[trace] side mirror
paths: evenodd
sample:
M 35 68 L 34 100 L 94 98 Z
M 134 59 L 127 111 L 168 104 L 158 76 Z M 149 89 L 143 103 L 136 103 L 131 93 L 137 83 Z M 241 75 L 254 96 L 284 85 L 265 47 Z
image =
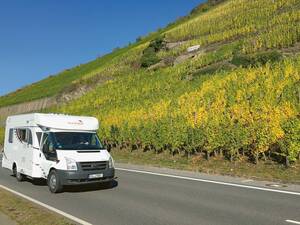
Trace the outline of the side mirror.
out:
M 111 152 L 111 145 L 107 145 L 106 148 L 108 152 Z

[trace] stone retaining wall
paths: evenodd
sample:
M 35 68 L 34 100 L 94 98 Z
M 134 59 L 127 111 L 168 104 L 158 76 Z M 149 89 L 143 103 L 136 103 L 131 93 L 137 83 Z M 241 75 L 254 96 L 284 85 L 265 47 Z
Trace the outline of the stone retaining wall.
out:
M 0 126 L 3 126 L 7 117 L 11 115 L 27 113 L 32 112 L 36 112 L 54 105 L 58 103 L 57 102 L 55 98 L 51 97 L 47 98 L 45 98 L 32 101 L 18 104 L 7 106 L 0 108 Z

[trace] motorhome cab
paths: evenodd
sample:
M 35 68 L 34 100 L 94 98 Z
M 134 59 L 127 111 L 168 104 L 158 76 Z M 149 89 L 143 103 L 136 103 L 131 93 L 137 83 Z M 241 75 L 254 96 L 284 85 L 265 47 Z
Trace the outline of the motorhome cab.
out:
M 11 170 L 16 177 L 18 181 L 22 181 L 26 176 L 33 179 L 38 178 L 42 178 L 46 179 L 51 192 L 56 193 L 62 191 L 63 185 L 73 185 L 98 182 L 110 182 L 114 177 L 114 162 L 108 151 L 102 145 L 96 133 L 99 126 L 98 119 L 91 117 L 74 116 L 55 114 L 46 114 L 34 113 L 7 117 L 6 125 L 4 147 L 2 166 Z

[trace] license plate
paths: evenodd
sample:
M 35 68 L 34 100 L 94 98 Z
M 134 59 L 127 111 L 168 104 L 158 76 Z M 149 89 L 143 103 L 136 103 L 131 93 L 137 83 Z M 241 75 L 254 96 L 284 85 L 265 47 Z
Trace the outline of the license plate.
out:
M 103 174 L 90 174 L 89 177 L 89 179 L 100 178 L 104 177 L 103 176 Z

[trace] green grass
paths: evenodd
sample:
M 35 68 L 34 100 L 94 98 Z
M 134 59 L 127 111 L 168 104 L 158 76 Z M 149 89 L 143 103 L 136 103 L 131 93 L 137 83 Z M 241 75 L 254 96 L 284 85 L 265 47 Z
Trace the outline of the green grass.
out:
M 21 225 L 29 225 L 27 224 L 34 225 L 69 225 L 76 224 L 63 217 L 48 210 L 28 201 L 9 192 L 2 189 L 0 189 L 0 211 L 5 214 L 18 224 Z
M 140 150 L 131 151 L 125 150 L 113 149 L 111 153 L 115 161 L 121 163 L 126 163 L 138 165 L 145 165 L 166 168 L 200 172 L 209 174 L 226 175 L 238 177 L 242 177 L 250 179 L 271 181 L 276 182 L 300 184 L 300 163 L 298 162 L 291 167 L 287 168 L 281 164 L 276 163 L 272 161 L 262 161 L 256 165 L 250 162 L 245 158 L 231 162 L 220 156 L 212 158 L 209 161 L 204 159 L 203 155 L 193 156 L 189 158 L 179 155 L 172 156 L 168 153 L 164 152 L 157 154 L 152 151 L 143 152 Z

